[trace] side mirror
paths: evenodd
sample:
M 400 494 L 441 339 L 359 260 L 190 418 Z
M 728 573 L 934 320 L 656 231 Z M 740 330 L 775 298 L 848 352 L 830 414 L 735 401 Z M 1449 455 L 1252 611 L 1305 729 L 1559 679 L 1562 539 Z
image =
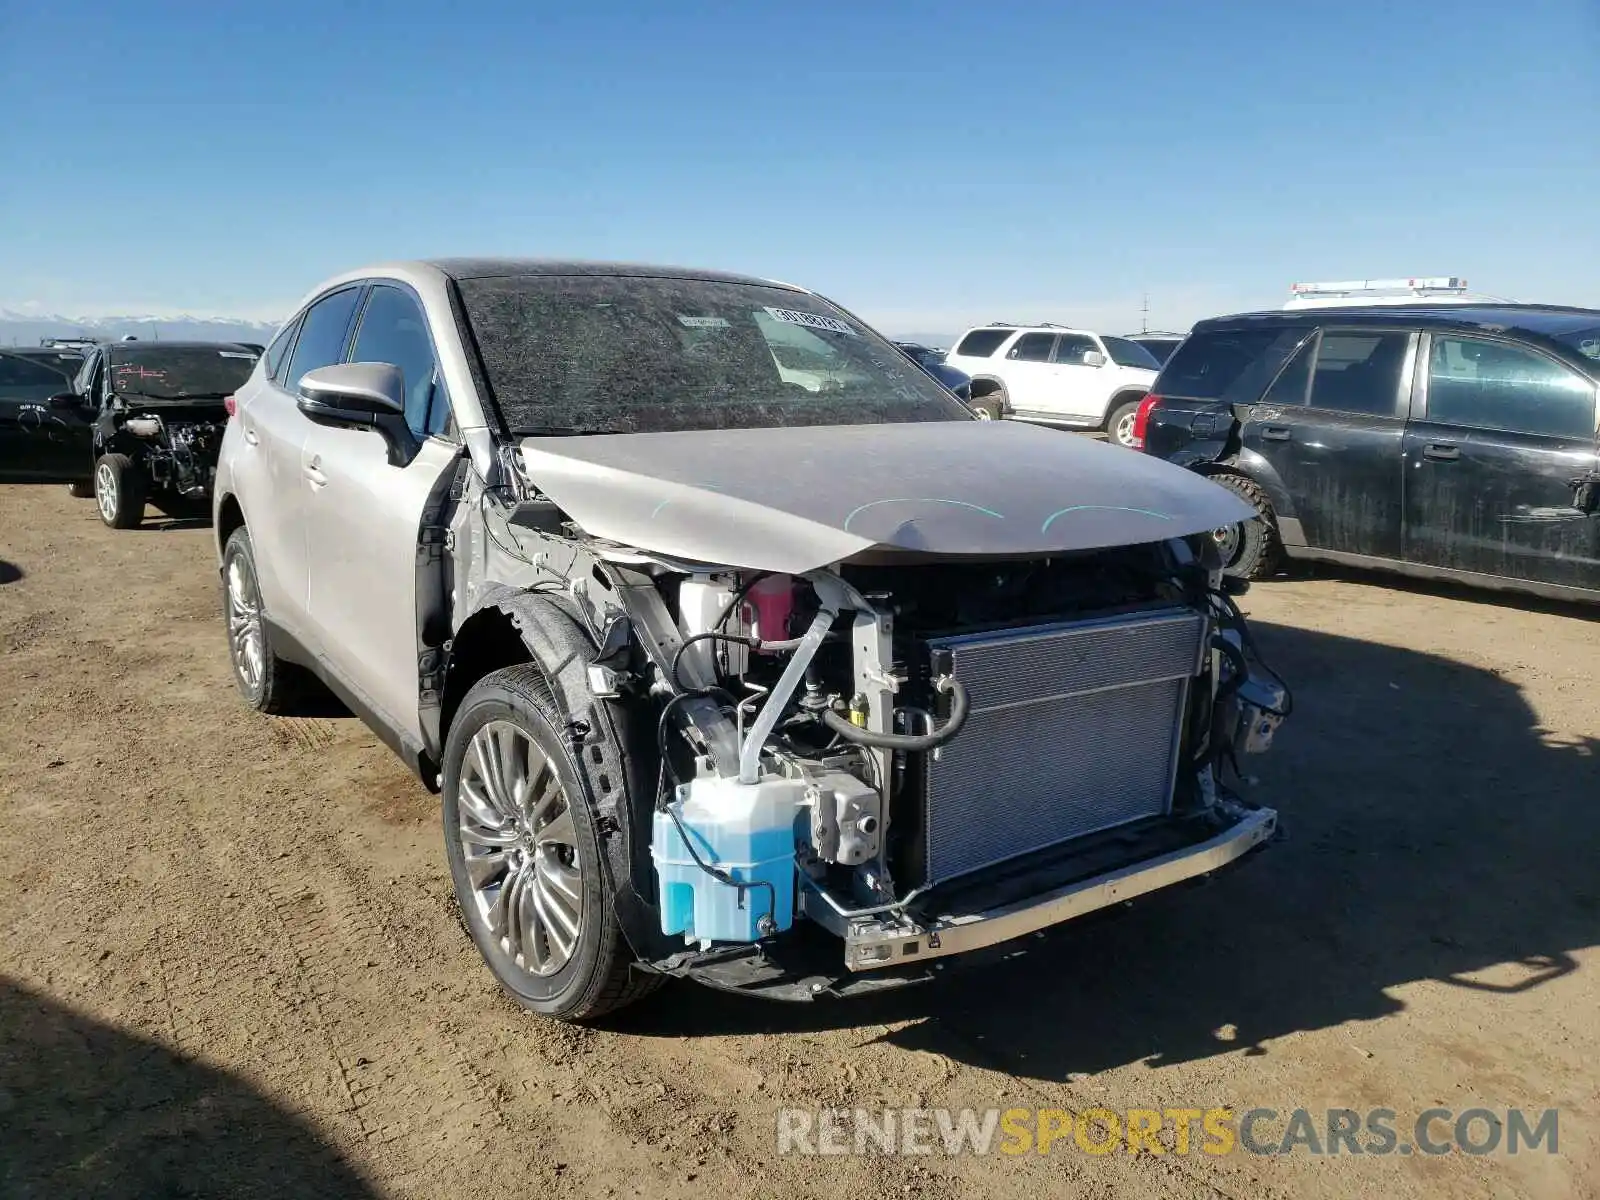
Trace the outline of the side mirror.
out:
M 1082 365 L 1098 368 L 1106 365 L 1107 359 L 1105 354 L 1099 351 L 1091 350 L 1084 353 L 1082 359 Z
M 299 383 L 297 404 L 302 414 L 317 423 L 336 427 L 374 430 L 386 440 L 390 464 L 403 466 L 416 454 L 417 442 L 406 423 L 404 377 L 399 367 L 384 363 L 349 363 L 331 365 L 307 371 Z

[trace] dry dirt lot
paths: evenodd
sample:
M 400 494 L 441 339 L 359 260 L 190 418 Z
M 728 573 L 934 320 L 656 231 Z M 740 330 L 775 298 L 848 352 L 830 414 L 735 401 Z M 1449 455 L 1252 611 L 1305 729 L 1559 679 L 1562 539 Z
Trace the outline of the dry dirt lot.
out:
M 1580 611 L 1335 576 L 1264 584 L 1245 597 L 1271 661 L 1297 687 L 1298 711 L 1260 772 L 1257 794 L 1283 811 L 1292 837 L 1236 871 L 1064 934 L 997 968 L 866 1002 L 779 1007 L 677 985 L 599 1029 L 562 1028 L 523 1014 L 501 998 L 456 921 L 433 798 L 351 717 L 259 718 L 235 701 L 224 652 L 208 530 L 174 525 L 114 534 L 60 488 L 0 488 L 0 1193 L 10 1196 L 322 1195 L 885 1196 L 1592 1196 L 1600 1173 L 1600 772 L 1600 625 Z M 1430 1107 L 1560 1108 L 1559 1153 L 1510 1157 L 1088 1156 L 1065 1144 L 1048 1157 L 780 1159 L 773 1146 L 776 1110 L 825 1104 L 1089 1107 L 1392 1108 L 1405 1120 Z

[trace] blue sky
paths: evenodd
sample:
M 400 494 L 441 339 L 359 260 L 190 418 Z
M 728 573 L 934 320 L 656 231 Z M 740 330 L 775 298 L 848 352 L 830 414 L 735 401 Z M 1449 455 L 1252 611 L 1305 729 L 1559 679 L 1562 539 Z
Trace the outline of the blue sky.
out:
M 320 278 L 369 260 L 448 253 L 501 253 L 665 261 L 749 271 L 814 286 L 891 332 L 947 331 L 990 319 L 1046 319 L 1136 329 L 1145 292 L 1153 327 L 1180 327 L 1211 312 L 1280 304 L 1291 280 L 1455 273 L 1500 296 L 1600 305 L 1600 0 L 1290 3 L 1262 0 L 987 3 L 423 3 L 419 0 L 252 4 L 0 0 L 0 162 L 0 306 L 78 313 L 181 311 L 278 316 Z

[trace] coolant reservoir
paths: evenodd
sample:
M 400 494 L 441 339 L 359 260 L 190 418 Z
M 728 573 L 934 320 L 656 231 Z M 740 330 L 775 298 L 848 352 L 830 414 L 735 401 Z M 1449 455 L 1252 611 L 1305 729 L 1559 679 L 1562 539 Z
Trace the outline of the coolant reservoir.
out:
M 659 902 L 663 932 L 683 934 L 687 942 L 750 942 L 792 927 L 795 906 L 796 844 L 806 838 L 802 814 L 806 790 L 803 782 L 770 775 L 755 784 L 742 784 L 733 778 L 701 778 L 681 786 L 671 805 L 688 836 L 688 844 L 668 812 L 655 813 L 651 851 L 659 881 Z M 742 889 L 720 881 L 695 862 L 690 846 L 706 864 L 719 868 L 735 881 L 759 885 Z
M 747 594 L 747 605 L 753 615 L 754 632 L 761 640 L 770 642 L 783 641 L 790 637 L 790 621 L 793 605 L 794 582 L 791 576 L 779 574 L 762 578 L 751 586 Z

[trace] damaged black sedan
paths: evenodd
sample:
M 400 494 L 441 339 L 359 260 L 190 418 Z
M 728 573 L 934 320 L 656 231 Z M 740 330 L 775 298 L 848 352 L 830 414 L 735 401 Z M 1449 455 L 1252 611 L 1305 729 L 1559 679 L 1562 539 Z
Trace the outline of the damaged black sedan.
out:
M 92 463 L 92 491 L 101 520 L 111 528 L 126 529 L 140 525 L 148 502 L 173 518 L 208 514 L 216 461 L 233 391 L 247 380 L 261 352 L 254 346 L 231 343 L 124 340 L 90 347 L 71 391 L 53 399 L 53 407 L 68 431 L 76 434 L 85 469 Z

